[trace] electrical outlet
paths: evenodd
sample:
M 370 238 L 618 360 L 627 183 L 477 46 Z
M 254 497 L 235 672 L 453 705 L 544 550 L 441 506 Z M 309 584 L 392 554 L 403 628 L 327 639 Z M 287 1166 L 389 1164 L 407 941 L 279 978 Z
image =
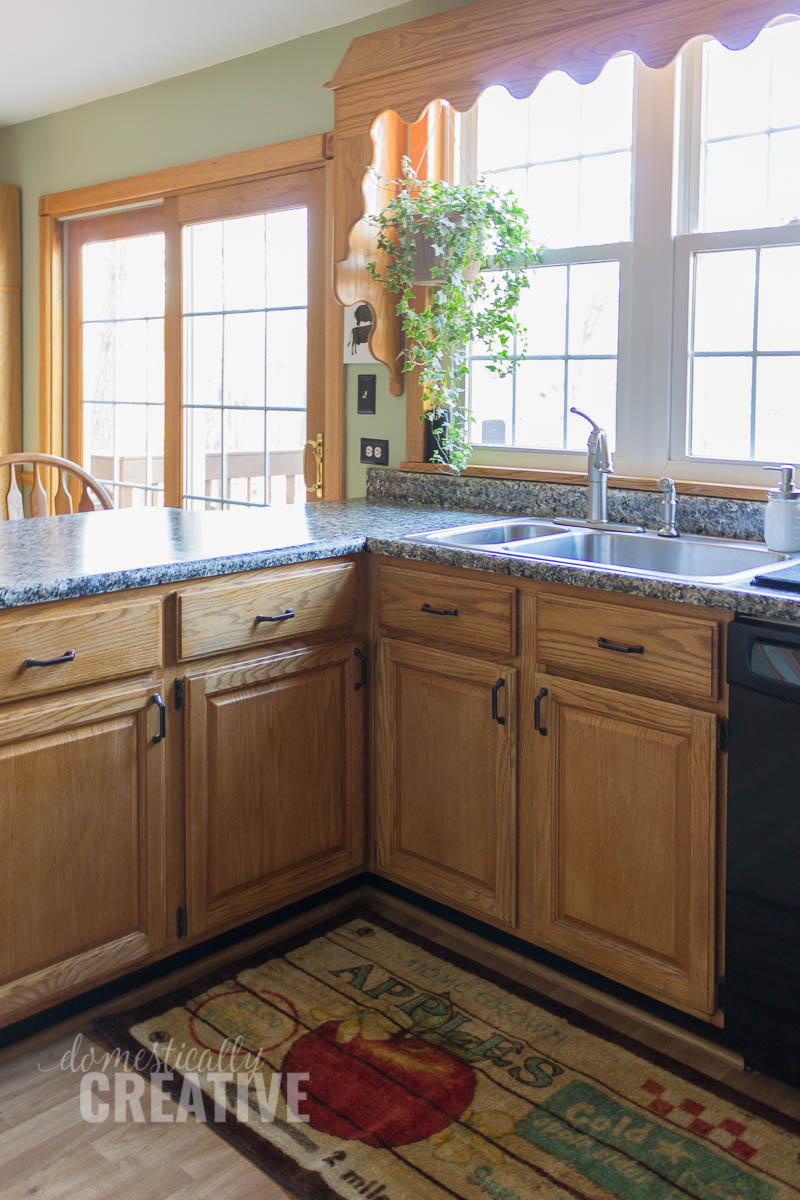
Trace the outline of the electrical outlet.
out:
M 357 378 L 357 412 L 361 415 L 376 415 L 376 374 L 359 374 Z
M 389 457 L 389 440 L 379 439 L 362 438 L 360 444 L 360 459 L 361 463 L 369 465 L 388 465 Z

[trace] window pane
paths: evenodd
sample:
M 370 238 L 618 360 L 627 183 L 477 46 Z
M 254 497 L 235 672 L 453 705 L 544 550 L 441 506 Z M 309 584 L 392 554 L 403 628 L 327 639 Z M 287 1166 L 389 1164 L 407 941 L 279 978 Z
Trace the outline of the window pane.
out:
M 526 447 L 548 449 L 562 449 L 564 444 L 564 381 L 565 365 L 563 360 L 526 360 L 519 364 L 516 383 L 517 395 L 517 419 L 515 444 Z
M 530 286 L 523 292 L 518 312 L 520 321 L 526 330 L 527 353 L 531 355 L 563 355 L 565 350 L 566 321 L 567 268 L 563 266 L 541 267 L 532 272 Z
M 486 174 L 503 190 L 512 187 L 522 204 L 529 210 L 533 237 L 549 247 L 597 244 L 630 239 L 631 206 L 630 199 L 634 68 L 632 55 L 624 55 L 610 61 L 596 81 L 582 86 L 560 71 L 546 76 L 528 100 L 515 100 L 502 88 L 490 88 L 478 101 L 477 172 Z
M 758 332 L 758 350 L 800 351 L 800 246 L 765 248 L 761 251 Z
M 774 358 L 760 359 L 757 368 L 757 398 L 755 436 L 755 459 L 789 462 L 800 462 L 800 357 L 789 356 Z
M 485 363 L 478 361 L 473 363 L 471 374 L 471 405 L 474 421 L 472 428 L 472 438 L 478 444 L 483 443 L 485 434 L 488 445 L 513 445 L 513 404 L 514 382 L 511 377 L 501 378 L 487 368 Z
M 800 21 L 790 20 L 764 30 L 750 47 L 734 52 L 711 40 L 703 45 L 702 160 L 703 183 L 700 200 L 699 225 L 700 230 L 728 230 L 783 225 L 800 217 L 800 75 L 797 66 L 800 49 Z
M 698 254 L 695 259 L 695 297 L 694 350 L 699 351 L 751 351 L 753 342 L 756 252 L 751 250 Z
M 198 502 L 226 506 L 305 502 L 305 488 L 298 484 L 306 435 L 306 404 L 308 229 L 308 210 L 300 208 L 189 226 L 184 231 L 184 402 L 187 408 L 184 443 L 186 494 Z M 291 407 L 295 413 L 274 411 Z
M 613 451 L 615 444 L 617 374 L 616 360 L 579 360 L 569 362 L 569 380 L 568 395 L 569 407 L 575 406 L 586 412 L 608 432 L 609 446 Z M 566 447 L 571 450 L 586 450 L 590 428 L 586 421 L 568 412 Z
M 694 358 L 691 438 L 690 451 L 692 455 L 713 458 L 750 459 L 752 366 L 751 358 L 699 358 Z
M 618 338 L 619 286 L 619 264 L 615 262 L 574 265 L 570 270 L 569 353 L 579 355 L 605 354 L 616 355 Z
M 82 251 L 82 359 L 83 461 L 87 469 L 105 484 L 118 507 L 162 503 L 164 459 L 164 359 L 165 245 L 162 233 L 86 244 Z

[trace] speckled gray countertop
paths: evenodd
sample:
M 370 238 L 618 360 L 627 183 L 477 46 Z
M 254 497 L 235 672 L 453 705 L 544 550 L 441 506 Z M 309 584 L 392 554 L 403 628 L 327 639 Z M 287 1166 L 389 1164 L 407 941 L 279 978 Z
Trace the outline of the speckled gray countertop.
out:
M 0 523 L 0 609 L 228 574 L 266 567 L 353 554 L 364 551 L 420 561 L 472 568 L 500 574 L 727 609 L 772 620 L 800 621 L 800 595 L 739 585 L 709 585 L 643 577 L 631 571 L 561 565 L 420 543 L 413 538 L 429 530 L 495 519 L 499 513 L 478 513 L 393 501 L 366 499 L 315 504 L 296 511 L 274 509 L 215 512 L 189 512 L 173 509 L 128 510 Z

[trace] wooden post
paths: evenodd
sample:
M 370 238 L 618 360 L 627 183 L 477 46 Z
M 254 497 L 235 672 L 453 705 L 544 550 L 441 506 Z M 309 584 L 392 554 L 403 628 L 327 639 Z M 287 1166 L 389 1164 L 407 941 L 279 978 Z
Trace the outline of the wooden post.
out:
M 0 184 L 0 455 L 21 451 L 22 431 L 21 342 L 21 242 L 20 189 L 14 185 Z

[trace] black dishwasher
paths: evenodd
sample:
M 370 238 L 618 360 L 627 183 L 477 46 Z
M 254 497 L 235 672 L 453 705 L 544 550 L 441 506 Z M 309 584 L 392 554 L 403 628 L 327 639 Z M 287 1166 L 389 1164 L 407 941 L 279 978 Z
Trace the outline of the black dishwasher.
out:
M 726 953 L 724 1001 L 726 1040 L 743 1054 L 747 1065 L 796 1084 L 800 1083 L 800 626 L 774 625 L 739 617 L 729 626 L 728 679 L 731 686 L 728 771 Z

